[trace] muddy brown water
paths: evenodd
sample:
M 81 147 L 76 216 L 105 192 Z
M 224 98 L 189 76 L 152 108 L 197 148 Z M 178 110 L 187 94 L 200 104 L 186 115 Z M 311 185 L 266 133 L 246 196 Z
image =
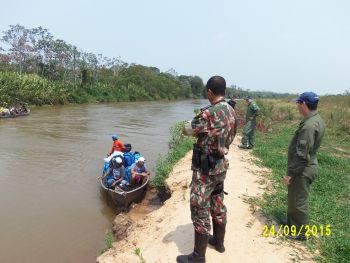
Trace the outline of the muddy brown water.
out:
M 146 158 L 147 165 L 153 170 L 154 164 L 159 155 L 165 154 L 168 149 L 169 127 L 177 121 L 189 119 L 194 116 L 193 109 L 203 107 L 207 101 L 199 101 L 119 103 L 58 106 L 50 106 L 33 108 L 30 116 L 13 119 L 0 119 L 0 207 L 1 211 L 0 222 L 0 263 L 34 262 L 71 263 L 82 262 L 95 262 L 96 257 L 104 247 L 105 231 L 109 229 L 115 214 L 113 207 L 109 206 L 99 190 L 97 177 L 101 172 L 104 158 L 112 144 L 111 135 L 117 133 L 124 143 L 130 142 L 135 150 L 140 151 Z

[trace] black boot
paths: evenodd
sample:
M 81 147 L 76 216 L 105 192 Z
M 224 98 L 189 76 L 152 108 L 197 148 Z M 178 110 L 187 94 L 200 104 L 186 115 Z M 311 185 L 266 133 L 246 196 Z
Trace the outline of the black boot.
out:
M 208 243 L 213 246 L 214 246 L 217 251 L 221 253 L 225 252 L 224 241 L 226 225 L 224 224 L 219 224 L 214 221 L 213 222 L 213 235 L 214 236 L 210 235 Z
M 194 262 L 199 263 L 205 263 L 205 255 L 206 249 L 208 242 L 208 235 L 204 234 L 201 234 L 195 231 L 195 243 L 194 250 L 191 254 L 187 255 L 181 255 L 176 258 L 177 263 L 190 263 Z

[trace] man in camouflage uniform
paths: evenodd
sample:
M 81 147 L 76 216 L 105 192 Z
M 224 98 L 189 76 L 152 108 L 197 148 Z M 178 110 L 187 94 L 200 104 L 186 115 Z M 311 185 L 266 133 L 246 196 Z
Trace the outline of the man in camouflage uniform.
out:
M 229 146 L 234 139 L 235 113 L 232 107 L 228 105 L 224 98 L 225 94 L 226 84 L 225 79 L 219 76 L 214 76 L 208 80 L 206 87 L 209 101 L 211 105 L 202 109 L 200 113 L 190 122 L 186 125 L 183 131 L 185 135 L 192 135 L 197 137 L 197 141 L 194 145 L 192 160 L 192 165 L 193 175 L 191 184 L 190 201 L 191 218 L 194 226 L 195 234 L 195 242 L 193 254 L 177 256 L 177 262 L 205 262 L 205 253 L 209 238 L 209 244 L 214 246 L 216 250 L 222 253 L 225 249 L 223 244 L 227 219 L 226 218 L 226 208 L 223 202 L 224 196 L 223 186 L 228 166 L 228 160 L 224 157 L 228 152 Z M 213 236 L 209 237 L 210 230 L 211 226 L 210 221 L 210 215 L 212 216 L 213 226 Z
M 256 118 L 260 109 L 252 99 L 250 95 L 245 98 L 246 104 L 247 102 L 246 123 L 243 132 L 243 136 L 241 141 L 241 145 L 237 146 L 240 148 L 243 149 L 251 149 L 254 147 L 255 141 L 255 136 Z
M 301 227 L 309 224 L 309 191 L 310 185 L 314 180 L 317 175 L 318 164 L 316 153 L 320 146 L 325 130 L 325 124 L 317 111 L 317 107 L 319 98 L 314 92 L 304 92 L 295 100 L 300 114 L 304 117 L 294 135 L 290 143 L 288 150 L 288 160 L 286 177 L 284 175 L 284 181 L 288 186 L 288 198 L 287 225 L 296 227 L 298 233 Z M 304 230 L 299 236 L 288 236 L 291 238 L 302 240 L 306 239 Z

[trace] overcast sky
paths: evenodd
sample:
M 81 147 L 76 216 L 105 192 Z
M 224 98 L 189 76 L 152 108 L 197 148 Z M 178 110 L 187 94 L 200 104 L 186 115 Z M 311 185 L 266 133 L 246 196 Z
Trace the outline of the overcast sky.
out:
M 296 0 L 292 1 L 274 0 L 227 0 L 223 1 L 195 0 L 178 0 L 174 1 L 160 0 L 109 0 L 56 0 L 18 0 L 14 1 L 0 0 L 0 31 L 8 30 L 8 25 L 20 24 L 28 28 L 41 26 L 48 29 L 54 36 L 89 52 L 100 53 L 108 57 L 119 57 L 126 62 L 158 67 L 163 72 L 173 67 L 179 74 L 201 76 L 204 82 L 211 76 L 217 74 L 225 77 L 228 85 L 234 84 L 246 89 L 298 93 L 311 90 L 322 95 L 341 93 L 350 89 L 350 0 Z

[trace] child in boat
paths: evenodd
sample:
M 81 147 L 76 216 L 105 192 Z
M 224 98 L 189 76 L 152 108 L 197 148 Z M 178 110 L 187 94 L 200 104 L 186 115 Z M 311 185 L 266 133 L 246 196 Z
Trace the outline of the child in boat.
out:
M 123 165 L 123 161 L 121 157 L 117 157 L 112 159 L 111 166 L 105 173 L 102 177 L 103 180 L 106 176 L 107 178 L 107 184 L 108 188 L 114 188 L 118 185 L 122 183 L 123 183 L 124 178 L 125 174 L 125 169 Z
M 145 164 L 145 159 L 144 157 L 141 157 L 137 160 L 138 161 L 131 166 L 131 170 L 132 182 L 133 182 L 137 184 L 141 184 L 142 182 L 142 178 L 150 175 L 150 173 Z

